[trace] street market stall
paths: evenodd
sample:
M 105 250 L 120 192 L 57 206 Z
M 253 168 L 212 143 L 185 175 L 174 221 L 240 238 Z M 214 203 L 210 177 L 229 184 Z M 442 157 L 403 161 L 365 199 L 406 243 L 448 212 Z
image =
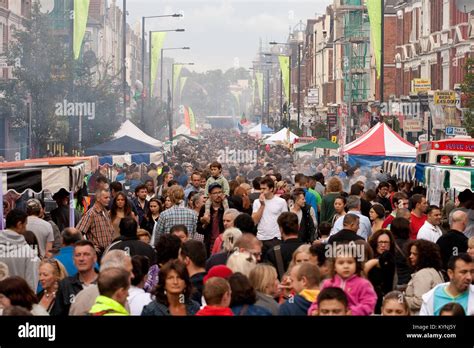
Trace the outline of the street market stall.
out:
M 416 156 L 416 147 L 404 139 L 384 123 L 379 123 L 373 127 L 356 140 L 346 145 L 342 150 L 342 154 L 347 157 L 347 162 L 353 166 L 360 166 L 373 167 L 382 165 L 383 161 L 387 160 L 405 162 L 415 162 Z

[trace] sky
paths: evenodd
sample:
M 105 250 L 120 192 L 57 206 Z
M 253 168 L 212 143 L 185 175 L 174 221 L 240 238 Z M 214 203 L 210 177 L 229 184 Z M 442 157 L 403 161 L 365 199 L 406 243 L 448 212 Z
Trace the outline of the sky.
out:
M 286 42 L 290 26 L 294 27 L 301 19 L 305 23 L 308 18 L 314 18 L 323 13 L 332 0 L 257 0 L 253 1 L 245 0 L 171 0 L 127 0 L 128 22 L 137 31 L 141 30 L 141 16 L 149 16 L 182 13 L 183 18 L 159 18 L 146 20 L 146 31 L 155 30 L 186 29 L 183 33 L 171 32 L 167 34 L 164 47 L 175 47 L 190 46 L 191 50 L 174 50 L 164 51 L 167 56 L 175 58 L 177 62 L 194 62 L 188 69 L 200 72 L 216 69 L 225 69 L 242 67 L 247 69 L 251 67 L 258 51 L 260 38 L 264 45 L 271 41 Z M 122 0 L 117 0 L 117 5 L 121 6 Z

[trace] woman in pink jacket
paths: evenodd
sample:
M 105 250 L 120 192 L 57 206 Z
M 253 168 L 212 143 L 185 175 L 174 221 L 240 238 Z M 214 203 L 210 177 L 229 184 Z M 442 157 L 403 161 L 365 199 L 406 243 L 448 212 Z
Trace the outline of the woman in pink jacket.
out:
M 373 314 L 377 300 L 377 296 L 371 283 L 366 279 L 361 276 L 363 268 L 363 263 L 359 261 L 353 255 L 357 255 L 353 252 L 338 252 L 333 261 L 332 277 L 322 283 L 321 290 L 328 287 L 337 287 L 343 289 L 347 296 L 350 311 L 353 316 L 365 316 Z M 308 315 L 316 315 L 317 302 L 313 302 L 308 311 Z M 346 249 L 353 249 L 355 252 L 355 248 L 350 248 L 350 244 L 337 246 Z

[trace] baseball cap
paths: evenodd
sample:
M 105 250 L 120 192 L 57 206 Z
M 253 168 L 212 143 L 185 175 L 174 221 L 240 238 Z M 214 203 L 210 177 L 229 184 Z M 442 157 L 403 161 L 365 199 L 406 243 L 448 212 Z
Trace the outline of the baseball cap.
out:
M 222 187 L 219 183 L 215 182 L 211 184 L 210 184 L 208 188 L 208 192 L 211 192 L 214 188 L 218 188 L 222 189 Z

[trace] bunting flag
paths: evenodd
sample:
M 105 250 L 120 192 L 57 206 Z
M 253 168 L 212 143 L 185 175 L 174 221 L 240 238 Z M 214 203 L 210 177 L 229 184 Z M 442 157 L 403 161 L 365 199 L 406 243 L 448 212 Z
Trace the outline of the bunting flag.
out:
M 261 104 L 263 104 L 263 73 L 259 72 L 257 72 L 256 74 L 255 72 L 257 84 L 258 90 L 259 99 Z
M 180 75 L 182 69 L 182 65 L 180 64 L 176 64 L 178 65 L 174 65 L 173 78 L 173 94 L 174 94 L 177 87 L 177 82 L 180 76 Z
M 166 35 L 166 32 L 151 32 L 151 87 L 150 94 L 152 97 L 158 68 L 161 55 L 161 50 L 163 46 Z
M 189 108 L 185 106 L 184 109 L 184 124 L 189 130 L 190 128 L 190 121 L 189 112 Z
M 74 0 L 74 12 L 73 47 L 73 51 L 75 60 L 79 59 L 83 41 L 85 34 L 88 18 L 90 0 Z
M 289 56 L 278 56 L 279 60 L 282 77 L 283 80 L 284 92 L 286 99 L 289 100 L 290 92 L 290 87 L 289 83 L 290 79 L 289 78 Z
M 180 80 L 180 95 L 182 95 L 182 92 L 188 77 L 181 77 Z
M 192 107 L 188 107 L 189 116 L 190 124 L 190 129 L 192 133 L 195 132 L 196 132 L 196 122 L 194 114 L 192 109 L 190 108 Z
M 371 34 L 372 38 L 371 42 L 373 46 L 373 49 L 375 57 L 377 76 L 378 79 L 380 79 L 381 69 L 381 64 L 382 34 L 382 6 L 383 0 L 367 0 L 367 8 L 369 17 Z

